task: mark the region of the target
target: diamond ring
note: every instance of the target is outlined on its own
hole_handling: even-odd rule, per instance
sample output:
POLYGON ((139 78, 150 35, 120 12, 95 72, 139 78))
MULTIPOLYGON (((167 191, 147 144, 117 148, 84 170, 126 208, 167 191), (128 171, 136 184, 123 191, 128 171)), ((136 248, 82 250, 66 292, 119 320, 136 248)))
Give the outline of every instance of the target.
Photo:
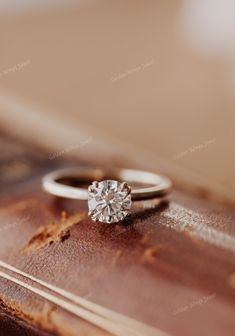
POLYGON ((172 184, 170 180, 164 176, 149 172, 130 169, 119 169, 110 171, 106 171, 102 169, 88 168, 82 168, 64 169, 55 171, 44 176, 42 181, 43 189, 49 193, 57 196, 74 199, 87 200, 88 204, 89 214, 92 220, 110 224, 122 221, 126 216, 130 214, 131 205, 132 201, 148 199, 164 196, 170 192, 172 184), (78 185, 86 182, 90 183, 88 189, 81 186, 76 187, 69 185, 72 181, 76 181, 78 185), (143 185, 139 188, 131 188, 129 183, 143 185))

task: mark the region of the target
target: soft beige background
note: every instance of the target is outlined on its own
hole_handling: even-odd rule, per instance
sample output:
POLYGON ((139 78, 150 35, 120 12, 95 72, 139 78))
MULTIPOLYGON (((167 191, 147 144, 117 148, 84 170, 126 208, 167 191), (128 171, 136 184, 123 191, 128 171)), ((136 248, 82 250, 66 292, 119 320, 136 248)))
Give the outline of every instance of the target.
POLYGON ((118 152, 126 151, 128 157, 138 161, 139 165, 155 167, 165 171, 179 179, 217 191, 227 197, 235 198, 235 151, 234 147, 235 107, 234 93, 229 76, 230 70, 226 57, 204 53, 188 41, 186 28, 182 23, 182 1, 161 0, 157 1, 99 1, 76 2, 66 5, 16 13, 12 16, 2 14, 0 21, 0 97, 1 123, 26 137, 48 143, 63 153, 70 146, 69 152, 74 155, 83 155, 90 159, 95 147, 95 160, 99 159, 101 153, 105 153, 108 160, 109 142, 118 146, 118 152), (102 138, 106 139, 101 149, 102 138), (86 146, 80 142, 88 140, 86 146))

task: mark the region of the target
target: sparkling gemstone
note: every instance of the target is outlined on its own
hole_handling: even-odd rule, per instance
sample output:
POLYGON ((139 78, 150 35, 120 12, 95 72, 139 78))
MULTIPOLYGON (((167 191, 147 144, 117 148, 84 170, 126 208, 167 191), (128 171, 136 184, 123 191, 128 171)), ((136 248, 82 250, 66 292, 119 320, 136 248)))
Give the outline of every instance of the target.
POLYGON ((106 180, 99 182, 94 182, 89 186, 88 191, 88 202, 89 214, 93 220, 98 221, 105 223, 114 223, 118 222, 122 220, 129 214, 131 206, 131 190, 126 182, 120 182, 113 180, 106 180))

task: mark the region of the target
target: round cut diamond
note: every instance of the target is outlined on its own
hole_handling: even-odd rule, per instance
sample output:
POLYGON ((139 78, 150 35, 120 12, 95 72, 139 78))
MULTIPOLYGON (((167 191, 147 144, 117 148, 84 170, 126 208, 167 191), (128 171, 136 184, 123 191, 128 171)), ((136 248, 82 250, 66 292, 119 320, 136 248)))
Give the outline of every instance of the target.
POLYGON ((130 196, 131 189, 126 182, 120 182, 113 180, 106 180, 99 182, 94 182, 89 186, 88 191, 88 202, 89 214, 93 220, 98 221, 105 223, 113 223, 118 222, 124 219, 129 213, 131 206, 131 194, 130 196))

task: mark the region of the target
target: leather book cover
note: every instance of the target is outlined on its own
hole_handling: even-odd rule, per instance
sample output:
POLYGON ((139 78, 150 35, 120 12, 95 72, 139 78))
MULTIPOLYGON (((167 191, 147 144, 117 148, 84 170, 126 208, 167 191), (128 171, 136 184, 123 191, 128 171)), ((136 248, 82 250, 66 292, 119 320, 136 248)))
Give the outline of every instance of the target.
POLYGON ((157 204, 156 200, 140 201, 134 207, 131 217, 123 224, 109 225, 93 222, 87 217, 87 204, 83 201, 60 199, 45 193, 41 187, 41 178, 47 172, 59 167, 84 165, 86 162, 58 157, 52 160, 48 159, 51 153, 35 145, 31 145, 2 133, 0 142, 1 150, 0 175, 1 190, 0 215, 0 335, 166 335, 195 335, 232 336, 234 332, 235 268, 235 230, 234 225, 235 211, 228 206, 217 204, 204 197, 187 193, 176 187, 170 199, 157 204))

